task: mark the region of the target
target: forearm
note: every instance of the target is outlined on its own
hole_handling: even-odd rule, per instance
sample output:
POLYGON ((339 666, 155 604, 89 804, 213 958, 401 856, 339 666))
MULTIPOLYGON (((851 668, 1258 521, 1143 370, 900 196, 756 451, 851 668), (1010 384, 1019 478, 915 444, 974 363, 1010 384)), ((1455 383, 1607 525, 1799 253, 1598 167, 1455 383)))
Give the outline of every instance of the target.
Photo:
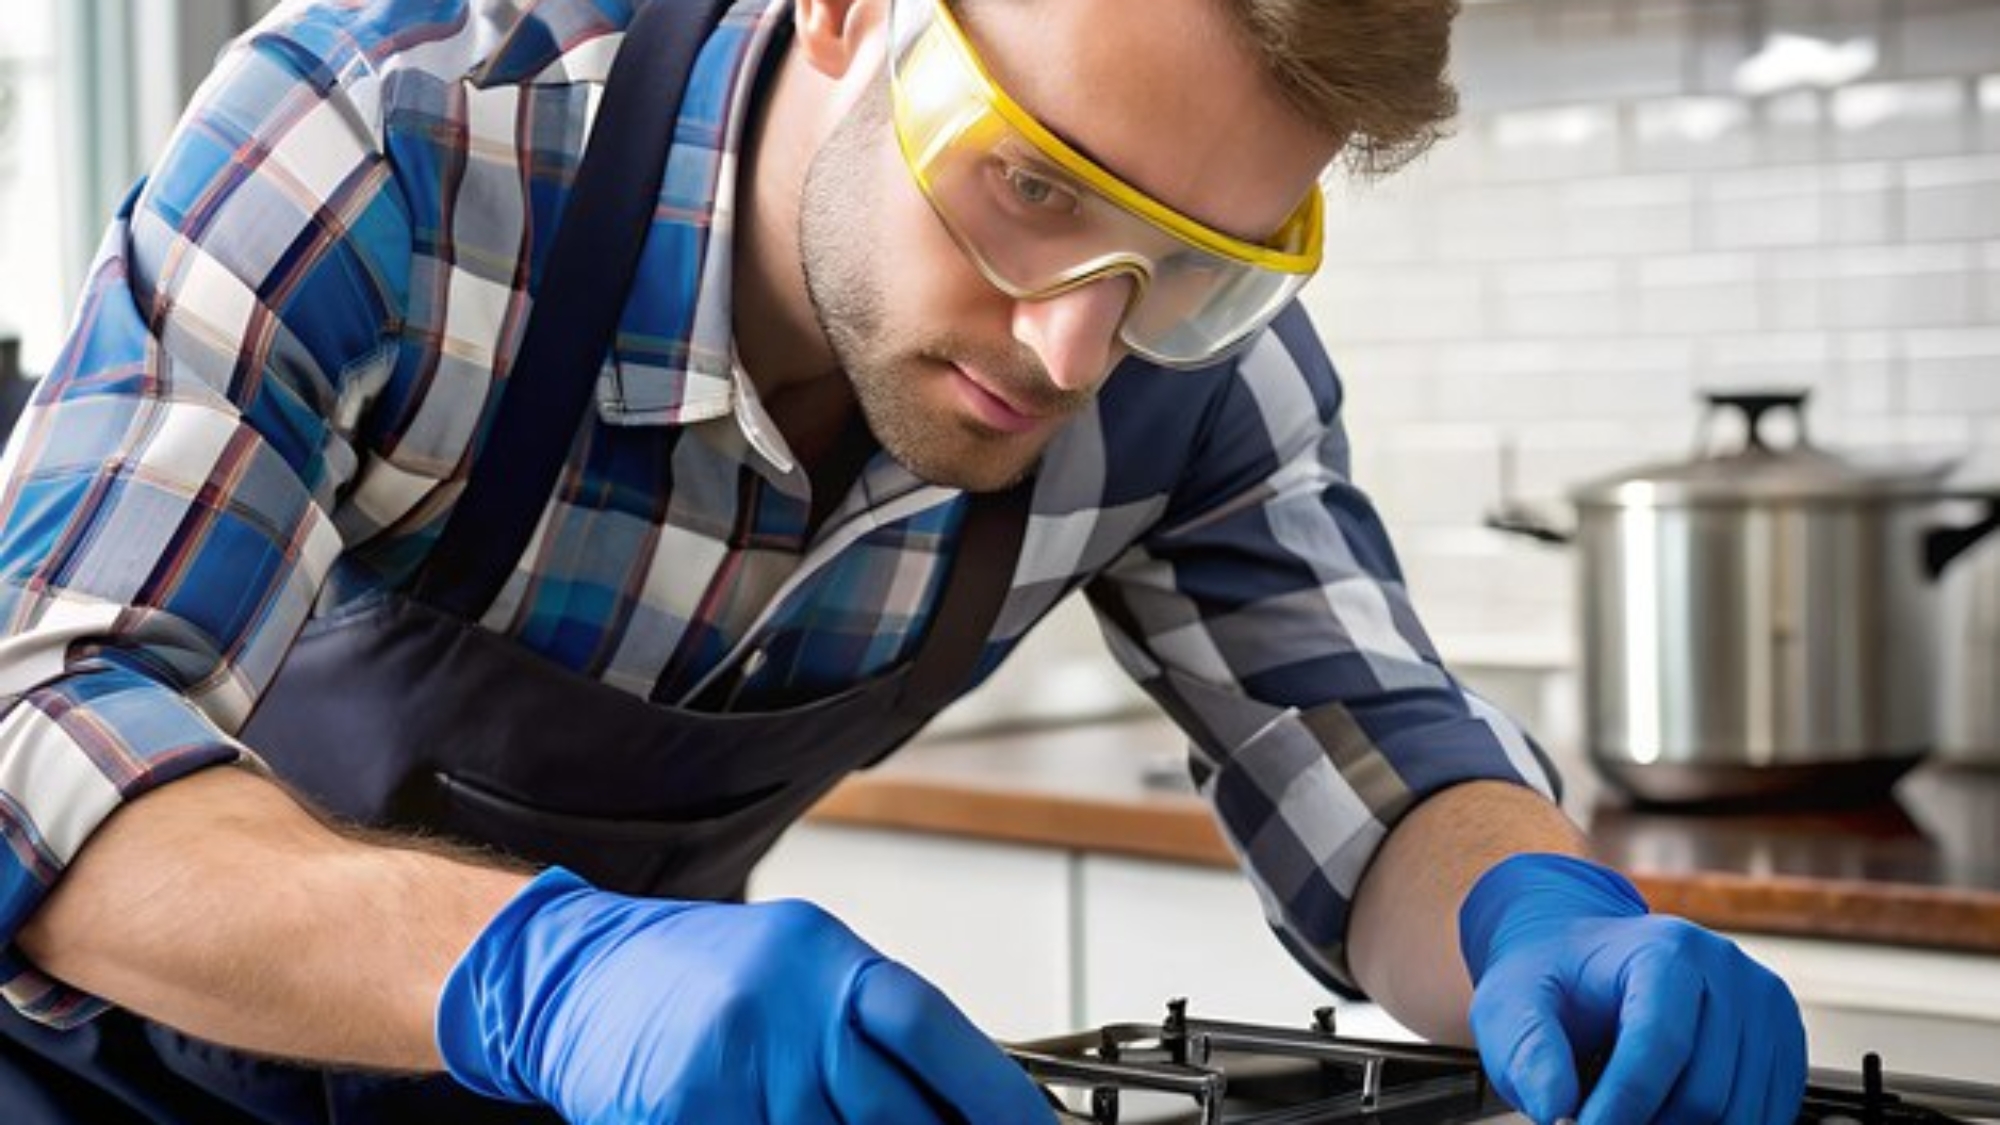
POLYGON ((1477 782, 1454 787, 1429 798, 1398 823, 1373 859, 1357 894, 1349 932, 1349 959, 1360 985, 1402 1023, 1433 1042, 1471 1043, 1467 1019, 1472 986, 1458 944, 1457 912, 1469 888, 1490 866, 1512 854, 1529 851, 1583 854, 1583 835, 1554 805, 1530 790, 1495 782, 1477 782))
POLYGON ((458 955, 527 878, 428 851, 374 844, 345 837, 318 821, 275 784, 241 769, 215 768, 164 787, 121 808, 94 834, 18 938, 22 949, 45 973, 201 1038, 286 1057, 405 1070, 438 1069, 432 1024, 438 993, 458 955))

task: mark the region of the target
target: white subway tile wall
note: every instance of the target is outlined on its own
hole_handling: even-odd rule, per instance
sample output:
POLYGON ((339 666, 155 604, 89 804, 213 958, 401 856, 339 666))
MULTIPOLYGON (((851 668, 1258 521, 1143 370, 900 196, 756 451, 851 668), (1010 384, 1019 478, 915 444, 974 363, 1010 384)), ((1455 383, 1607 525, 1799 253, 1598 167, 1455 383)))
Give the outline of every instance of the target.
POLYGON ((2000 155, 1985 154, 1914 161, 1905 166, 1902 227, 1906 238, 1912 241, 1957 241, 2000 238, 2000 155))
POLYGON ((1742 167, 1755 161, 1755 144, 1751 107, 1741 99, 1717 96, 1698 96, 1643 102, 1634 106, 1631 126, 1635 139, 1630 151, 1634 166, 1645 171, 1742 167))
POLYGON ((1811 162, 1819 159, 1824 149, 1823 139, 1827 113, 1825 96, 1819 91, 1800 90, 1773 95, 1760 101, 1758 119, 1763 130, 1760 137, 1761 163, 1768 165, 1811 162))
POLYGON ((1657 253, 1672 254, 1692 250, 1695 240, 1693 180, 1685 175, 1647 175, 1578 180, 1560 187, 1556 210, 1561 218, 1553 248, 1567 255, 1599 257, 1657 253))
POLYGON ((1968 85, 1956 79, 1859 84, 1832 92, 1831 117, 1835 132, 1834 155, 1839 158, 1891 158, 1958 153, 1967 147, 1966 135, 1972 123, 1966 111, 1971 101, 1968 85))
POLYGON ((1902 17, 1894 27, 1901 69, 1906 73, 1959 75, 2000 70, 2000 5, 1952 0, 1898 0, 1902 17))
POLYGON ((1996 371, 1996 359, 2000 359, 2000 327, 1987 326, 1972 328, 1955 328, 1912 332, 1907 336, 1904 399, 1906 408, 1912 412, 1967 413, 2000 418, 2000 371, 1996 371))
POLYGON ((1981 304, 1977 319, 1982 324, 2000 324, 2000 241, 1986 243, 1981 250, 1981 264, 1977 279, 1981 296, 1981 304))
POLYGON ((1752 254, 1735 252, 1692 255, 1662 255, 1639 259, 1636 264, 1636 301, 1639 311, 1637 330, 1647 335, 1682 336, 1699 333, 1752 332, 1761 327, 1759 261, 1752 254))
POLYGON ((1467 6, 1456 32, 1453 64, 1465 107, 1454 138, 1389 182, 1334 191, 1327 267, 1305 298, 1346 380, 1356 470, 1393 529, 1417 603, 1445 651, 1529 662, 1573 652, 1572 560, 1566 553, 1482 529, 1487 511, 1511 499, 1567 522, 1566 492, 1586 479, 1692 450, 1703 388, 1808 388, 1813 438, 1876 455, 1963 461, 1962 478, 2000 484, 2000 0, 1489 0, 1467 6))

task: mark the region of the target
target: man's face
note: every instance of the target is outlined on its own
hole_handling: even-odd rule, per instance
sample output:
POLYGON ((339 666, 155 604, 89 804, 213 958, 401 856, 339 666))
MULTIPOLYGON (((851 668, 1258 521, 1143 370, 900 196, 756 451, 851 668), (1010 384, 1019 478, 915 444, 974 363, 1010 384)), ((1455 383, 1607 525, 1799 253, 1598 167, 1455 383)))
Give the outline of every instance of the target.
MULTIPOLYGON (((815 156, 806 181, 800 232, 808 293, 870 427, 888 451, 923 480, 974 490, 1002 489, 1026 474, 1062 424, 1083 408, 1124 353, 1115 336, 1132 282, 1110 277, 1045 300, 1016 300, 990 285, 952 239, 905 167, 894 137, 886 77, 876 72, 872 87, 815 156)), ((1044 124, 1139 189, 1205 224, 1258 241, 1288 218, 1337 151, 1330 133, 1300 120, 1282 100, 1216 0, 965 0, 954 9, 997 83, 1044 124)))

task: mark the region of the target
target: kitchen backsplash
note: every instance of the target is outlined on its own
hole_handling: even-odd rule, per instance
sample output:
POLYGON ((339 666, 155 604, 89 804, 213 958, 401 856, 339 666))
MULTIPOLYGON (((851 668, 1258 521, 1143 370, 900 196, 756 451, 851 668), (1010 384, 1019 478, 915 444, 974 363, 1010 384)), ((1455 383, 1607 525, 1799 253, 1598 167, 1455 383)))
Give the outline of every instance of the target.
POLYGON ((1870 453, 1965 457, 1964 475, 2000 483, 2000 3, 1965 0, 1508 0, 1467 5, 1453 50, 1464 110, 1455 135, 1421 163, 1384 182, 1334 192, 1326 269, 1305 298, 1346 382, 1356 471, 1393 528, 1420 609, 1447 653, 1474 662, 1566 663, 1572 650, 1571 561, 1562 551, 1504 538, 1480 526, 1505 489, 1563 515, 1562 494, 1582 478, 1692 450, 1699 388, 1766 386, 1810 388, 1813 438, 1870 453))

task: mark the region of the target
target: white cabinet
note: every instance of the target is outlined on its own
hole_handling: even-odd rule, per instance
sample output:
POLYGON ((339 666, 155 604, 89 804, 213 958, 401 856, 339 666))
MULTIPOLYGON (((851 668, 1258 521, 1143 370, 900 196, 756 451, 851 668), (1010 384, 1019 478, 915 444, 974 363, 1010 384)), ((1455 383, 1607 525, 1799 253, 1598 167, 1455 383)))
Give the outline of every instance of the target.
POLYGON ((805 823, 792 829, 757 870, 751 884, 752 898, 799 897, 827 908, 880 950, 908 964, 945 991, 984 1029, 1003 1039, 1036 1038, 1116 1021, 1156 1019, 1169 998, 1186 996, 1197 1015, 1305 1026, 1318 1005, 1340 1004, 1343 1030, 1355 1034, 1390 1034, 1398 1031, 1376 1007, 1340 1003, 1291 960, 1265 926, 1251 886, 1234 871, 1123 859, 941 836, 805 823))
POLYGON ((2000 1084, 2000 957, 1757 935, 1732 935, 1747 951, 1785 979, 1799 998, 1808 1031, 1810 1056, 1814 1065, 1857 1070, 1866 1051, 1881 1054, 1886 1071, 1935 1075, 2000 1084))
POLYGON ((807 899, 829 910, 882 952, 912 967, 951 997, 982 1029, 1002 1039, 1033 1038, 1073 1030, 1071 856, 1064 851, 984 843, 943 836, 845 828, 806 823, 793 827, 753 875, 749 897, 760 900, 789 897, 807 899))
POLYGON ((1293 961, 1265 924, 1255 892, 1247 880, 1235 871, 1099 856, 1081 857, 1081 926, 1079 947, 1082 1027, 1122 1020, 1158 1018, 1167 998, 1185 996, 1194 1015, 1305 1028, 1317 1006, 1336 1006, 1339 1031, 1345 1034, 1379 1037, 1414 1038, 1375 1006, 1338 999, 1293 961))

